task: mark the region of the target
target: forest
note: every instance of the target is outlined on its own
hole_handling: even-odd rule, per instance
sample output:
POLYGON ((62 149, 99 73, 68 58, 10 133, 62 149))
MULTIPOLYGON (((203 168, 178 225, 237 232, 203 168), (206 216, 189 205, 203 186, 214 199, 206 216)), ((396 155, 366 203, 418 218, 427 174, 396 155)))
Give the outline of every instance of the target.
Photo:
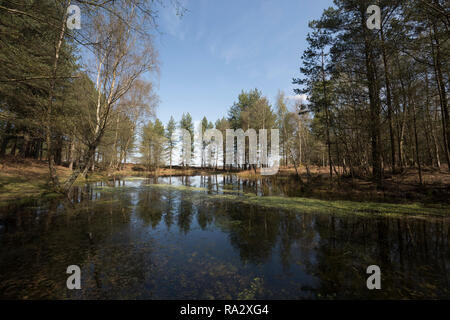
MULTIPOLYGON (((366 26, 365 1, 336 1, 334 8, 326 9, 318 19, 309 22, 308 47, 299 58, 299 70, 302 76, 291 81, 299 86, 294 93, 307 99, 287 100, 285 92, 280 92, 273 104, 257 89, 242 92, 230 106, 227 117, 213 120, 201 119, 202 131, 213 127, 224 133, 226 129, 280 129, 280 161, 282 166, 307 169, 312 166, 328 167, 329 177, 371 178, 380 187, 386 175, 400 174, 407 168, 416 168, 418 184, 424 184, 423 174, 429 169, 449 172, 450 123, 448 105, 449 16, 447 7, 439 1, 381 1, 382 18, 380 30, 369 30, 366 26)), ((91 170, 120 170, 127 160, 134 159, 148 170, 152 168, 184 164, 174 152, 180 141, 176 132, 180 127, 194 133, 194 122, 188 111, 177 121, 173 118, 165 125, 155 117, 158 97, 153 84, 144 73, 158 74, 158 53, 152 40, 152 33, 157 27, 151 2, 130 1, 124 6, 107 1, 103 4, 77 1, 85 15, 83 29, 68 29, 66 23, 70 1, 57 5, 53 1, 17 3, 5 0, 0 7, 2 16, 0 152, 0 158, 7 156, 47 160, 52 185, 66 193, 78 176, 91 170), (64 165, 74 171, 66 181, 59 182, 54 165, 64 165)), ((213 167, 224 166, 224 150, 215 150, 213 167)), ((202 155, 207 145, 200 145, 201 151, 202 155)), ((205 166, 202 156, 200 167, 205 166)))
MULTIPOLYGON (((443 0, 336 0, 308 23, 307 39, 289 39, 305 44, 285 82, 295 88, 289 93, 281 82, 274 97, 253 84, 243 88, 226 106, 213 117, 205 109, 199 119, 194 119, 195 109, 173 114, 168 121, 162 121, 159 79, 164 76, 160 25, 168 9, 182 21, 186 15, 197 13, 189 9, 193 2, 173 0, 0 0, 0 271, 0 299, 308 299, 439 299, 448 297, 450 174, 450 120, 448 103, 450 51, 450 4, 443 0), (195 140, 196 133, 212 129, 224 136, 231 130, 246 132, 243 161, 226 162, 227 145, 216 144, 216 138, 195 140), (265 156, 274 146, 262 148, 261 137, 255 154, 245 142, 251 142, 250 131, 279 130, 279 154, 270 158, 280 164, 278 172, 264 177, 265 156), (373 264, 382 268, 383 290, 366 291, 366 268, 373 264), (81 267, 83 291, 66 289, 66 266, 75 263, 81 267), (369 29, 370 5, 376 5, 381 13, 378 27, 369 29), (180 132, 189 132, 191 144, 187 147, 180 132), (187 149, 196 155, 188 161, 183 156, 187 149)), ((196 75, 179 72, 177 81, 186 86, 196 75)), ((186 64, 192 63, 179 52, 170 52, 186 64)), ((233 137, 232 151, 240 149, 233 137)), ((175 85, 171 95, 178 96, 175 85)))

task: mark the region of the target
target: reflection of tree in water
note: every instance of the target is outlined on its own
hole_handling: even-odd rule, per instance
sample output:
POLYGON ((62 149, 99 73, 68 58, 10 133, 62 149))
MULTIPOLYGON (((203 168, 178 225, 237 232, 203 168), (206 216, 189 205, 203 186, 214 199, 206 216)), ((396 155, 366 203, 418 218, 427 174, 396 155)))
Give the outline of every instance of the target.
POLYGON ((163 214, 164 206, 162 201, 162 193, 159 189, 147 188, 140 188, 138 192, 138 201, 136 210, 138 215, 142 220, 145 225, 151 225, 153 229, 159 224, 162 218, 163 214))
POLYGON ((213 219, 213 215, 211 213, 211 209, 207 207, 200 206, 199 208, 198 206, 197 217, 197 221, 201 229, 204 230, 208 227, 208 225, 212 223, 213 219))
POLYGON ((299 264, 308 265, 310 262, 311 251, 313 250, 313 244, 315 233, 313 223, 313 216, 309 214, 303 214, 288 212, 286 213, 280 213, 282 217, 279 228, 280 236, 280 256, 284 271, 288 272, 290 268, 294 263, 299 264), (292 248, 295 243, 300 249, 300 252, 296 252, 296 255, 295 259, 298 259, 297 255, 300 255, 300 260, 293 261, 293 250, 292 248))
POLYGON ((320 241, 317 250, 317 264, 309 265, 309 270, 320 278, 320 286, 317 291, 320 297, 345 298, 351 297, 370 298, 376 297, 383 298, 404 298, 449 297, 448 266, 449 261, 448 222, 440 221, 425 221, 403 218, 365 218, 351 217, 337 218, 333 216, 316 216, 316 229, 320 236, 320 241), (382 277, 382 290, 368 291, 366 285, 366 268, 371 264, 380 265, 382 277))
MULTIPOLYGON (((177 222, 180 232, 187 234, 190 230, 192 220, 192 216, 194 212, 193 209, 193 204, 191 199, 192 195, 188 192, 180 192, 180 200, 178 209, 177 222)), ((191 185, 189 176, 183 176, 181 181, 183 186, 190 187, 191 185)))
MULTIPOLYGON (((371 297, 375 294, 385 298, 392 297, 448 296, 448 229, 448 222, 399 218, 375 217, 337 216, 330 214, 305 214, 264 209, 254 206, 217 200, 213 202, 194 201, 195 209, 188 204, 182 217, 190 217, 197 207, 197 221, 202 228, 206 228, 212 221, 223 231, 229 234, 231 245, 238 249, 242 262, 259 263, 269 262, 274 250, 278 250, 284 271, 289 272, 299 261, 308 273, 317 277, 319 281, 318 297, 371 297), (370 264, 379 264, 383 271, 383 283, 391 288, 378 293, 368 291, 365 285, 368 275, 364 272, 370 264)), ((180 220, 187 224, 191 223, 190 219, 180 220)), ((187 232, 190 228, 185 226, 183 230, 187 232)))
MULTIPOLYGON (((189 192, 167 190, 162 199, 167 199, 167 192, 173 192, 180 195, 177 220, 181 231, 188 234, 193 216, 196 212, 198 225, 205 230, 212 222, 224 232, 228 234, 232 246, 238 249, 242 261, 258 264, 269 262, 274 251, 278 252, 285 273, 290 273, 299 261, 308 273, 317 277, 319 286, 316 290, 317 297, 335 298, 358 297, 437 297, 448 296, 449 288, 447 273, 449 257, 448 244, 449 223, 442 220, 424 220, 400 218, 344 216, 336 216, 332 214, 305 214, 260 208, 254 205, 235 203, 226 200, 202 201, 189 192), (381 265, 383 290, 376 292, 367 290, 365 269, 372 264, 381 265)), ((277 187, 270 183, 252 182, 243 183, 237 179, 222 176, 222 185, 228 184, 237 185, 242 192, 258 192, 263 194, 285 192, 284 187, 277 187)), ((212 190, 211 185, 217 184, 217 179, 203 177, 200 181, 200 186, 212 190)), ((189 179, 182 179, 183 185, 190 186, 189 179)))
POLYGON ((189 193, 185 192, 180 192, 180 200, 178 209, 177 222, 180 232, 187 234, 190 230, 190 228, 194 211, 193 210, 193 205, 191 201, 189 193))
MULTIPOLYGON (((209 205, 205 203, 201 203, 196 206, 197 208, 197 221, 201 229, 205 230, 209 224, 211 224, 213 220, 213 216, 212 212, 213 208, 209 205)), ((199 187, 207 189, 209 193, 217 190, 217 176, 214 177, 210 175, 205 176, 201 175, 200 178, 200 182, 199 187)))
POLYGON ((165 202, 164 213, 165 211, 164 218, 164 222, 168 229, 170 229, 170 228, 173 223, 175 211, 175 208, 174 208, 176 200, 176 192, 173 190, 169 188, 165 193, 165 202))
MULTIPOLYGON (((131 216, 134 208, 133 197, 137 195, 138 201, 146 201, 152 203, 161 196, 157 194, 148 194, 136 193, 125 190, 125 192, 113 193, 101 193, 100 198, 92 203, 93 207, 89 211, 87 226, 92 236, 88 247, 86 261, 80 266, 83 272, 82 283, 83 292, 71 292, 71 297, 96 299, 123 298, 139 298, 149 294, 145 288, 152 284, 149 275, 153 269, 152 256, 154 244, 151 239, 143 239, 145 235, 139 235, 146 229, 134 229, 131 235, 128 227, 131 222, 131 216)), ((156 211, 152 212, 137 212, 145 223, 157 224, 158 217, 156 211)), ((144 206, 139 204, 137 210, 144 206)))
POLYGON ((272 250, 276 243, 278 235, 279 227, 280 215, 270 210, 259 208, 254 206, 231 204, 227 208, 229 224, 225 229, 229 234, 231 244, 239 250, 242 261, 254 263, 262 263, 269 259, 272 253, 272 250))
POLYGON ((207 189, 210 191, 214 190, 216 183, 217 176, 205 175, 200 175, 199 178, 200 178, 200 182, 199 187, 207 189))
POLYGON ((114 194, 103 193, 99 194, 88 188, 82 191, 77 189, 72 195, 74 200, 79 203, 73 206, 66 202, 54 201, 48 202, 44 205, 24 208, 18 207, 11 211, 9 224, 10 228, 9 232, 1 237, 1 246, 9 249, 0 251, 0 290, 2 298, 62 298, 76 293, 67 291, 66 284, 67 276, 65 272, 68 265, 75 264, 80 266, 83 273, 82 286, 86 285, 87 278, 93 279, 92 288, 102 289, 104 275, 102 271, 103 264, 96 262, 104 247, 105 240, 113 235, 119 234, 129 224, 131 213, 130 206, 132 197, 127 193, 114 194))
POLYGON ((79 293, 83 298, 94 299, 127 299, 146 298, 151 297, 153 286, 155 281, 154 276, 154 271, 155 267, 153 254, 155 245, 153 240, 149 239, 148 236, 140 235, 146 229, 136 229, 131 236, 129 232, 116 233, 114 238, 110 239, 95 251, 89 259, 90 266, 95 265, 97 270, 86 273, 86 268, 84 268, 84 278, 82 283, 83 291, 79 293))
MULTIPOLYGON (((241 262, 253 264, 275 263, 274 257, 279 256, 285 281, 302 272, 317 279, 312 282, 304 282, 302 278, 295 283, 287 282, 286 291, 272 293, 271 297, 300 297, 303 284, 310 284, 314 297, 325 298, 396 298, 436 298, 449 297, 449 221, 442 219, 418 219, 378 217, 338 216, 331 214, 308 214, 261 208, 256 205, 238 203, 219 197, 210 197, 218 190, 218 184, 237 187, 244 192, 272 193, 283 192, 275 183, 246 182, 224 177, 202 177, 199 184, 209 191, 189 191, 172 188, 131 187, 115 189, 113 193, 108 189, 76 188, 72 195, 75 205, 57 201, 9 210, 13 213, 3 222, 6 232, 1 236, 1 245, 9 250, 0 250, 0 297, 11 298, 35 297, 44 298, 76 297, 91 298, 134 298, 170 296, 174 294, 198 296, 204 285, 211 296, 224 298, 246 288, 254 275, 244 272, 232 263, 225 264, 214 255, 185 256, 185 252, 173 253, 175 259, 185 257, 188 262, 182 261, 182 275, 186 277, 199 268, 203 273, 191 281, 185 280, 185 288, 178 287, 181 279, 179 262, 173 263, 158 252, 148 228, 128 228, 134 222, 130 219, 134 211, 142 224, 154 228, 162 222, 169 228, 175 221, 181 233, 188 234, 195 220, 203 230, 213 225, 228 235, 231 246, 238 249, 241 262), (83 273, 82 283, 83 293, 68 292, 65 287, 66 275, 65 270, 70 263, 80 265, 83 273), (366 287, 366 267, 372 264, 380 265, 382 272, 382 291, 369 291, 366 287), (219 281, 221 285, 210 285, 211 279, 219 281)), ((176 178, 185 186, 191 186, 190 178, 176 178)), ((275 281, 263 278, 265 286, 277 287, 275 281)), ((158 183, 157 178, 144 183, 158 183)))
MULTIPOLYGON (((162 219, 164 219, 164 223, 169 230, 173 222, 175 213, 177 209, 175 207, 178 201, 178 196, 179 192, 171 188, 163 189, 165 188, 154 188, 142 187, 138 189, 138 202, 136 206, 138 217, 141 218, 145 225, 151 225, 153 229, 158 226, 162 219)), ((144 184, 156 184, 160 183, 158 177, 153 177, 148 179, 144 184)), ((172 181, 172 177, 168 177, 169 185, 172 181)))

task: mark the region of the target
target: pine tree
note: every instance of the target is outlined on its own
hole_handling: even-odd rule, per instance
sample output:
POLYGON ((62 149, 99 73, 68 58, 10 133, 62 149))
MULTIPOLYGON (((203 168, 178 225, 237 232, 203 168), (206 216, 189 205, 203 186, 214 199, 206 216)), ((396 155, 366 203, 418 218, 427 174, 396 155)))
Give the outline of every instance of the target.
POLYGON ((175 147, 176 143, 175 137, 176 123, 172 115, 167 125, 165 133, 166 141, 166 151, 168 152, 170 169, 172 169, 173 151, 175 147))

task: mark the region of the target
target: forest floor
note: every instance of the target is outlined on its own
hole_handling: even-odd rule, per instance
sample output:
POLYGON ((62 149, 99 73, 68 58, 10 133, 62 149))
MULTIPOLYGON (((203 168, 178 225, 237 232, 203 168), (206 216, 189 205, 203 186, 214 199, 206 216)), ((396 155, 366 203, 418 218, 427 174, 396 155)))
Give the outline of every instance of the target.
MULTIPOLYGON (((7 157, 0 159, 0 206, 11 201, 26 201, 43 195, 50 196, 56 196, 52 191, 49 183, 48 162, 43 160, 26 159, 14 157, 7 157)), ((123 170, 111 173, 102 171, 89 173, 87 178, 80 176, 75 183, 82 183, 88 181, 98 181, 111 179, 114 177, 137 176, 145 176, 154 175, 154 172, 135 171, 131 170, 134 165, 126 164, 123 170)), ((158 172, 159 176, 178 175, 194 175, 211 173, 211 170, 187 169, 182 169, 178 168, 170 169, 161 168, 158 172)), ((55 166, 59 179, 62 181, 69 177, 71 172, 68 167, 62 166, 55 166)))
MULTIPOLYGON (((51 190, 48 183, 48 167, 47 162, 34 160, 15 158, 0 159, 0 205, 13 200, 23 201, 40 196, 44 194, 50 194, 51 190)), ((62 179, 66 178, 70 175, 70 171, 68 168, 61 166, 56 166, 57 173, 62 179)))
MULTIPOLYGON (((323 167, 311 166, 309 176, 304 168, 299 169, 299 173, 304 184, 304 189, 307 195, 310 196, 331 199, 344 199, 356 201, 408 202, 435 203, 450 204, 450 175, 446 166, 442 166, 441 169, 433 168, 422 168, 422 184, 419 183, 418 169, 414 168, 406 168, 400 173, 394 175, 387 171, 384 173, 383 184, 380 188, 369 178, 353 178, 349 176, 340 176, 337 179, 334 172, 332 183, 330 183, 329 172, 329 167, 323 167)), ((295 168, 280 168, 277 177, 296 176, 295 168)), ((260 177, 260 175, 251 170, 237 173, 239 177, 252 179, 260 177)))
MULTIPOLYGON (((306 196, 334 199, 345 199, 357 201, 413 202, 450 204, 450 175, 444 167, 440 170, 427 168, 423 168, 423 184, 419 185, 417 171, 413 168, 409 168, 397 175, 385 174, 382 188, 378 188, 372 181, 368 179, 345 177, 336 178, 330 183, 327 167, 311 167, 309 177, 303 167, 299 172, 305 184, 304 188, 306 196)), ((0 205, 12 201, 24 201, 31 198, 35 198, 43 195, 50 196, 54 195, 48 183, 48 166, 46 161, 42 161, 27 159, 8 158, 0 160, 0 205)), ((122 170, 114 172, 97 172, 89 174, 87 178, 80 176, 77 182, 108 180, 116 177, 139 176, 143 177, 156 175, 156 172, 135 171, 142 167, 127 163, 122 170)), ((175 167, 171 169, 167 168, 158 169, 157 176, 203 175, 227 172, 222 170, 175 167)), ((265 176, 271 179, 284 179, 295 176, 295 168, 281 168, 276 176, 265 176)), ((252 170, 231 173, 243 179, 257 179, 262 176, 252 170)), ((61 181, 69 176, 71 171, 67 167, 61 166, 55 166, 61 181)))

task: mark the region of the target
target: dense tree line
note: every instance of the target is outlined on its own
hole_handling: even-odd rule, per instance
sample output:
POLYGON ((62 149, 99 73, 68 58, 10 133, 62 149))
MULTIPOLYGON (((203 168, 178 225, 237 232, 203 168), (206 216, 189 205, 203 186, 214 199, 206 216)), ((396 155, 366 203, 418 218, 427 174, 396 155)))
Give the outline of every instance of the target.
MULTIPOLYGON (((247 170, 253 168, 262 167, 259 155, 256 165, 251 166, 249 150, 249 137, 245 138, 244 158, 240 164, 236 160, 233 165, 226 164, 226 136, 228 128, 235 131, 242 129, 244 133, 254 129, 257 134, 262 129, 280 129, 280 136, 282 165, 293 165, 297 169, 300 165, 312 163, 323 164, 323 147, 319 141, 314 140, 310 130, 310 118, 304 111, 304 105, 299 101, 289 100, 284 93, 279 92, 275 108, 271 105, 267 97, 263 96, 262 92, 257 89, 242 91, 228 110, 228 115, 213 122, 203 117, 196 127, 190 113, 184 113, 178 123, 172 117, 164 129, 159 119, 152 120, 147 123, 141 136, 140 148, 142 157, 142 162, 148 169, 167 165, 171 166, 175 164, 185 166, 196 165, 202 167, 229 169, 238 169, 247 170), (191 159, 190 163, 185 163, 182 156, 185 146, 182 140, 180 129, 186 130, 190 134, 191 151, 198 157, 191 159), (223 138, 223 144, 214 145, 215 138, 206 139, 205 132, 209 129, 214 129, 220 132, 223 138), (196 141, 195 136, 200 131, 203 138, 200 142, 196 141), (150 155, 155 154, 157 159, 150 155), (156 147, 154 141, 158 141, 156 147)), ((233 147, 235 153, 238 146, 238 141, 234 140, 233 147)), ((261 152, 258 144, 257 153, 261 152)), ((269 151, 271 145, 267 143, 269 151)))
POLYGON ((449 116, 447 95, 449 83, 448 65, 449 61, 449 21, 450 14, 448 2, 439 0, 381 1, 376 2, 381 9, 381 28, 371 30, 366 27, 368 1, 354 0, 336 0, 333 7, 326 9, 319 19, 310 22, 311 31, 307 39, 309 48, 303 53, 301 71, 305 78, 294 79, 293 83, 301 85, 295 92, 308 95, 308 110, 313 116, 312 133, 326 145, 330 176, 335 173, 356 176, 372 176, 380 185, 385 172, 401 172, 407 167, 417 167, 418 177, 421 184, 423 166, 441 168, 444 164, 450 168, 449 151, 449 116))
MULTIPOLYGON (((308 47, 302 55, 301 78, 293 79, 296 94, 306 96, 307 100, 289 99, 280 91, 273 104, 257 89, 241 92, 225 117, 212 121, 204 117, 196 129, 189 113, 183 114, 177 123, 173 116, 166 125, 155 117, 154 108, 158 102, 151 83, 143 80, 143 74, 158 71, 158 61, 151 34, 156 25, 155 1, 130 0, 119 3, 114 1, 4 1, 0 1, 0 158, 9 155, 48 160, 51 180, 57 189, 67 191, 78 176, 92 170, 121 170, 125 162, 137 153, 147 170, 176 165, 191 166, 193 161, 180 160, 179 155, 187 147, 180 139, 178 129, 187 130, 191 136, 191 150, 200 154, 199 165, 225 169, 226 129, 243 130, 280 129, 280 165, 294 167, 299 177, 299 168, 304 167, 308 173, 311 165, 328 166, 330 178, 335 176, 372 177, 380 186, 386 173, 399 173, 409 166, 418 168, 418 179, 422 184, 422 171, 425 166, 446 169, 450 163, 450 124, 447 95, 449 83, 449 45, 448 41, 449 7, 444 0, 378 0, 382 12, 380 29, 367 29, 369 0, 338 0, 317 19, 310 22, 311 31, 307 38, 308 47), (202 141, 197 146, 194 137, 197 129, 204 133, 209 129, 217 129, 224 136, 223 147, 210 148, 212 142, 202 141), (69 30, 66 23, 69 4, 79 5, 83 13, 83 27, 79 30, 69 30), (55 165, 68 165, 74 174, 62 184, 56 176, 55 165)), ((233 167, 256 170, 259 165, 251 165, 250 152, 247 142, 243 161, 233 167)))
MULTIPOLYGON (((422 172, 424 167, 446 170, 450 166, 449 149, 448 75, 449 45, 448 40, 449 8, 445 1, 378 1, 381 12, 380 29, 368 29, 366 22, 370 14, 366 12, 370 2, 359 0, 336 0, 333 6, 325 10, 320 18, 310 22, 311 32, 307 36, 308 48, 303 52, 300 71, 303 77, 292 81, 299 86, 294 93, 307 96, 306 102, 288 100, 280 91, 273 108, 257 89, 242 93, 228 111, 228 117, 217 121, 215 127, 224 133, 227 128, 244 130, 278 128, 280 132, 281 164, 297 168, 304 166, 309 172, 309 165, 328 165, 330 177, 346 175, 354 177, 372 177, 380 186, 386 174, 403 172, 405 168, 412 167, 417 168, 419 182, 423 183, 422 172)), ((249 169, 247 145, 243 169, 249 169)), ((182 128, 188 128, 182 119, 182 128)), ((203 127, 210 123, 205 120, 203 127)))
MULTIPOLYGON (((154 117, 154 107, 158 102, 151 85, 139 76, 148 71, 157 71, 156 53, 147 31, 153 27, 152 1, 126 1, 124 6, 114 2, 84 1, 30 1, 2 1, 0 5, 2 50, 0 54, 1 64, 0 100, 1 104, 0 135, 0 157, 7 155, 48 160, 51 179, 55 186, 67 191, 78 176, 92 170, 121 170, 125 162, 137 153, 147 170, 177 164, 188 166, 193 164, 180 162, 177 156, 177 148, 184 149, 176 130, 185 128, 191 135, 191 152, 200 149, 200 166, 207 166, 209 143, 203 142, 198 146, 194 146, 194 124, 190 113, 185 113, 177 124, 173 117, 165 127, 158 119, 147 121, 148 117, 154 117), (67 30, 68 8, 70 4, 79 5, 83 14, 82 30, 67 30), (67 165, 75 173, 63 184, 59 182, 54 165, 67 165)), ((292 127, 298 128, 295 113, 285 110, 277 115, 261 92, 255 89, 248 92, 242 92, 231 107, 227 116, 212 122, 203 117, 200 130, 218 129, 225 138, 227 129, 265 129, 278 128, 279 123, 284 122, 283 151, 286 156, 285 163, 301 163, 296 158, 301 152, 294 151, 297 139, 288 139, 287 135, 297 135, 292 127), (294 118, 280 120, 288 114, 294 118)), ((213 149, 209 165, 217 168, 225 165, 225 143, 222 149, 213 149)), ((248 147, 241 169, 249 169, 248 147)))
POLYGON ((113 1, 44 1, 23 0, 19 1, 0 1, 0 41, 2 49, 0 55, 0 156, 7 155, 29 157, 48 160, 50 177, 56 190, 67 192, 80 174, 85 174, 96 165, 119 168, 132 148, 136 131, 140 121, 153 110, 156 101, 150 84, 142 79, 142 75, 158 71, 157 55, 152 39, 156 19, 155 2, 143 0, 113 1), (72 18, 70 5, 77 5, 82 14, 82 29, 69 28, 68 18, 72 18), (59 181, 54 165, 64 163, 73 169, 73 173, 64 183, 59 181))

